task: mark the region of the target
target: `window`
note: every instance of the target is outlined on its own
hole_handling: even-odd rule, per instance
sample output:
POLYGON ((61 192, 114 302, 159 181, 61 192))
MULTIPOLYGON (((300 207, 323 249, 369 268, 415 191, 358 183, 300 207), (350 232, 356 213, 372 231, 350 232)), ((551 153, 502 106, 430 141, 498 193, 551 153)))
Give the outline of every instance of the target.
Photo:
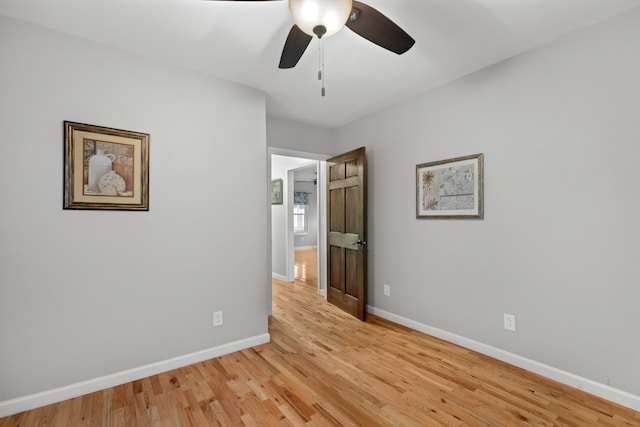
POLYGON ((308 230, 307 225, 306 205, 293 205, 293 224, 294 234, 307 234, 308 230))

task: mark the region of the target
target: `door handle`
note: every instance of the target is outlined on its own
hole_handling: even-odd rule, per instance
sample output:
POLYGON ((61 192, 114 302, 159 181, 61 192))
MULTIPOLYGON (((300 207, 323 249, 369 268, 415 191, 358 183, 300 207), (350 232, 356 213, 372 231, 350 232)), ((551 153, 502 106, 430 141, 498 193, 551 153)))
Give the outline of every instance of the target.
POLYGON ((362 240, 358 240, 354 243, 357 245, 362 246, 367 245, 367 242, 362 240))

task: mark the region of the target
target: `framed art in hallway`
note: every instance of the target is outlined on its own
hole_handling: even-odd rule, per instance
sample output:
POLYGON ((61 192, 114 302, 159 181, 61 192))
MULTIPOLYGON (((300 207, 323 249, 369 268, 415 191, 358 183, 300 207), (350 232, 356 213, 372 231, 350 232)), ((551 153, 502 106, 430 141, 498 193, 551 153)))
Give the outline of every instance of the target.
POLYGON ((416 218, 421 219, 483 219, 484 173, 484 154, 479 154, 420 164, 416 165, 416 218))
POLYGON ((149 134, 73 122, 64 121, 64 209, 122 210, 149 211, 149 134))
POLYGON ((272 204, 279 205, 283 204, 283 180, 281 179, 276 179, 272 180, 272 193, 271 191, 272 199, 272 204))

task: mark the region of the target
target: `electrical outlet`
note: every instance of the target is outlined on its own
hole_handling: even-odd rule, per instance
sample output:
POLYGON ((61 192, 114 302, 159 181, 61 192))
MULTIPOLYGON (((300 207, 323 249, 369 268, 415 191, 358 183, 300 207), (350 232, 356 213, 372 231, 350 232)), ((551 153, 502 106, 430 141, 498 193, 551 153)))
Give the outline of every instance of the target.
POLYGON ((390 286, 388 285, 383 285, 383 290, 384 296, 390 296, 390 286))
POLYGON ((223 323, 223 312, 221 311, 217 311, 213 313, 213 326, 221 326, 223 323))
POLYGON ((504 329, 507 330, 515 332, 516 330, 516 319, 515 315, 505 313, 504 316, 504 329))

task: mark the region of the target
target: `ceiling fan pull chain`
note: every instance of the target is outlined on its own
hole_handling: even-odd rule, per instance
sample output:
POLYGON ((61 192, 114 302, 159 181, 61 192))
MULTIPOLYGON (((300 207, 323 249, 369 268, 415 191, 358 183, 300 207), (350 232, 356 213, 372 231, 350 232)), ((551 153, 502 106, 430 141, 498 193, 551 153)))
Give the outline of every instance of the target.
POLYGON ((325 97, 325 83, 324 50, 324 38, 322 38, 318 41, 320 41, 320 62, 319 79, 321 76, 322 83, 321 92, 321 96, 325 97))
POLYGON ((322 45, 323 41, 320 37, 318 40, 318 60, 319 58, 318 67, 318 80, 321 81, 322 79, 322 45))

